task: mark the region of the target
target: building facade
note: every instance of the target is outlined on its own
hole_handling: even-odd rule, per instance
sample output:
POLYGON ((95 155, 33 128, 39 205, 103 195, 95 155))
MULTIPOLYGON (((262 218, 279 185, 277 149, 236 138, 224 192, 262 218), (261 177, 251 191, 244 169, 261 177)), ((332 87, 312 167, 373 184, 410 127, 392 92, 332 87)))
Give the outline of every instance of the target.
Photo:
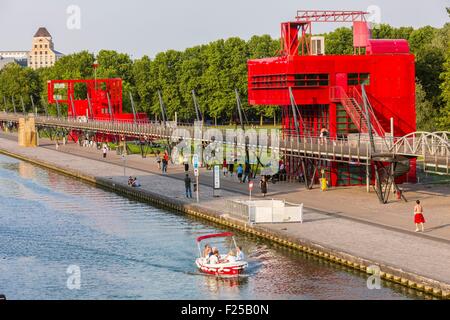
POLYGON ((27 51, 0 51, 0 70, 4 68, 4 66, 10 63, 16 63, 24 67, 28 66, 28 58, 29 52, 27 51))
POLYGON ((54 49, 54 45, 52 37, 48 31, 45 27, 40 27, 34 36, 32 42, 32 48, 28 56, 28 66, 33 69, 38 69, 40 68, 53 66, 58 59, 64 55, 54 49))
POLYGON ((35 34, 33 38, 31 51, 0 51, 0 71, 6 65, 10 63, 16 63, 24 67, 29 67, 33 69, 36 69, 53 66, 58 59, 63 56, 63 54, 55 50, 52 37, 45 27, 40 27, 35 34))
MULTIPOLYGON (((313 50, 307 47, 311 38, 306 34, 305 29, 310 30, 311 22, 319 15, 315 12, 305 21, 301 20, 282 24, 282 41, 283 45, 280 56, 271 58, 248 60, 248 96, 250 105, 279 105, 283 112, 283 132, 285 136, 299 135, 303 137, 318 137, 325 128, 329 132, 328 137, 333 140, 343 139, 348 140, 368 133, 368 128, 373 129, 374 135, 382 138, 390 136, 403 136, 416 130, 415 93, 415 72, 414 55, 410 53, 409 46, 406 40, 380 40, 370 39, 368 30, 363 36, 362 44, 355 45, 355 55, 327 55, 325 51, 315 55, 313 50), (364 100, 370 105, 373 112, 370 116, 371 128, 360 111, 364 109, 364 100), (293 114, 293 101, 298 107, 298 114, 293 114), (363 47, 362 54, 359 54, 359 47, 363 47)), ((330 161, 322 165, 332 186, 362 185, 366 183, 367 167, 363 164, 349 164, 330 161)), ((414 182, 416 178, 415 159, 410 160, 410 169, 398 176, 398 180, 414 182)), ((288 159, 286 166, 292 175, 302 175, 302 168, 298 169, 295 159, 288 159)), ((354 38, 358 39, 357 28, 354 27, 354 38)), ((366 29, 365 22, 355 21, 366 29)), ((317 18, 320 23, 322 16, 317 18)))

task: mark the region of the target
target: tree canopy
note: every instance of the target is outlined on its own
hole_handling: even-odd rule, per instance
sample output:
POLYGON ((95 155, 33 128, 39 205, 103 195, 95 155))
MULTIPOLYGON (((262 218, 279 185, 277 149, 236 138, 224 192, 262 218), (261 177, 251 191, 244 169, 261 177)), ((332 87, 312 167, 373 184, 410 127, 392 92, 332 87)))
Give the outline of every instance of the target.
MULTIPOLYGON (((239 92, 242 104, 250 120, 256 121, 261 117, 271 118, 280 112, 279 108, 267 106, 249 107, 247 101, 247 59, 277 56, 280 48, 280 41, 267 35, 251 37, 248 41, 235 37, 189 48, 183 51, 170 50, 156 54, 152 59, 147 56, 133 60, 129 54, 108 50, 102 50, 96 55, 87 51, 83 51, 62 57, 52 67, 40 69, 35 71, 29 68, 22 68, 15 64, 10 64, 0 71, 0 106, 6 101, 6 108, 11 111, 13 98, 19 107, 20 95, 28 107, 32 96, 37 106, 43 110, 43 102, 47 96, 47 81, 53 79, 88 79, 94 77, 93 61, 98 60, 97 78, 119 77, 123 79, 124 109, 130 111, 129 92, 133 95, 138 111, 148 113, 152 118, 160 114, 158 91, 163 98, 169 119, 173 119, 175 112, 181 121, 191 121, 196 117, 192 95, 194 89, 202 113, 209 119, 217 119, 222 123, 227 123, 237 118, 235 88, 239 92)), ((449 52, 450 22, 439 28, 428 26, 417 29, 410 27, 396 28, 383 23, 373 30, 373 38, 402 39, 409 40, 411 51, 416 55, 417 99, 417 109, 418 129, 434 129, 450 130, 450 56, 449 52)), ((325 35, 327 54, 353 54, 352 33, 351 28, 341 27, 325 35)))

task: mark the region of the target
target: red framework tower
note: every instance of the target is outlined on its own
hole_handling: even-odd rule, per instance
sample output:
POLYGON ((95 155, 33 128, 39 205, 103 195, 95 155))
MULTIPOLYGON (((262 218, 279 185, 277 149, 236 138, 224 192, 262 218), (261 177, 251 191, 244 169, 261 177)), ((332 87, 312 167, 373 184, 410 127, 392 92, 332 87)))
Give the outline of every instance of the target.
POLYGON ((67 108, 67 116, 73 118, 82 118, 106 121, 133 122, 133 121, 148 122, 146 113, 137 113, 135 118, 134 114, 123 112, 122 88, 122 79, 118 78, 112 79, 90 79, 68 80, 52 80, 48 82, 48 104, 54 104, 65 105, 67 108))
MULTIPOLYGON (((378 40, 370 39, 370 31, 363 11, 325 11, 311 10, 298 12, 295 21, 282 23, 281 28, 281 51, 278 57, 248 60, 248 89, 249 105, 277 105, 283 109, 283 131, 285 135, 297 134, 298 127, 302 136, 318 136, 322 127, 328 129, 331 139, 346 139, 353 134, 368 133, 369 126, 361 112, 364 95, 370 103, 370 117, 374 134, 382 137, 391 132, 390 121, 394 121, 394 136, 401 136, 416 131, 415 100, 415 72, 414 57, 409 51, 409 46, 406 40, 378 40), (353 22, 353 33, 354 55, 313 55, 311 48, 312 22, 353 22), (291 105, 292 99, 299 108, 299 123, 296 127, 291 105)), ((327 169, 332 185, 361 185, 365 183, 365 169, 359 165, 343 165, 331 162, 327 169)), ((299 175, 298 166, 287 164, 293 175, 299 175)), ((415 169, 412 169, 406 179, 415 181, 415 169)))

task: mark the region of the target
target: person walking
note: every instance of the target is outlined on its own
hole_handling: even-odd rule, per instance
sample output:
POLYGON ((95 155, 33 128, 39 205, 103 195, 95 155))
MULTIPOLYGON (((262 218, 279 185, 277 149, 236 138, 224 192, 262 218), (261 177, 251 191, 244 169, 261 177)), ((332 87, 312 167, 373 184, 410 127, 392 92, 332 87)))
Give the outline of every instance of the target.
POLYGON ((189 170, 189 160, 187 156, 186 155, 183 159, 184 169, 185 172, 188 172, 189 170))
POLYGON ((107 155, 108 149, 107 145, 105 144, 103 144, 102 152, 103 154, 103 158, 105 159, 107 155))
POLYGON ((244 182, 242 181, 243 173, 243 169, 242 164, 239 164, 238 168, 237 169, 237 175, 240 182, 240 183, 244 182))
POLYGON ((320 133, 320 143, 322 146, 325 142, 326 144, 327 139, 329 135, 329 132, 327 128, 323 127, 322 126, 320 133))
POLYGON ((166 150, 163 157, 162 162, 162 171, 163 173, 167 173, 167 169, 169 160, 169 158, 167 150, 166 150))
POLYGON ((223 168, 223 175, 226 176, 227 176, 228 172, 228 167, 227 163, 226 158, 224 158, 223 163, 222 170, 223 168))
POLYGON ((229 164, 228 162, 228 171, 230 175, 230 177, 233 177, 234 169, 234 162, 230 162, 229 164))
POLYGON ((185 187, 186 197, 188 198, 192 198, 192 190, 191 186, 192 182, 190 176, 189 178, 189 174, 186 174, 184 181, 185 183, 185 187))
POLYGON ((161 170, 161 158, 160 153, 158 150, 156 157, 156 161, 158 165, 158 169, 161 170))
POLYGON ((280 159, 279 166, 279 181, 286 181, 286 171, 284 162, 281 160, 280 159))
POLYGON ((246 162, 244 170, 243 184, 244 183, 248 180, 251 170, 251 166, 250 164, 246 162))
POLYGON ((419 232, 419 224, 421 227, 421 231, 424 232, 424 227, 425 219, 423 213, 423 208, 419 200, 417 200, 414 209, 414 220, 416 227, 416 228, 415 232, 419 232))
POLYGON ((260 185, 261 191, 263 195, 263 197, 265 197, 267 193, 268 189, 267 181, 265 176, 262 176, 262 178, 260 182, 260 185))

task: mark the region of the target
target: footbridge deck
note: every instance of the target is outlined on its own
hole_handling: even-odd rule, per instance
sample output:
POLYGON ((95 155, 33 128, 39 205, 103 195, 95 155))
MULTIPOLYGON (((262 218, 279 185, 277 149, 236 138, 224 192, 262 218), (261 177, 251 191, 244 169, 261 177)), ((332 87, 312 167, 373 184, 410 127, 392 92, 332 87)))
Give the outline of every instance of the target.
MULTIPOLYGON (((255 139, 247 138, 247 145, 244 139, 237 139, 231 144, 242 147, 246 145, 255 152, 259 152, 263 148, 295 157, 327 161, 334 161, 355 164, 367 163, 379 154, 412 158, 416 158, 421 162, 426 171, 444 174, 450 174, 450 132, 415 132, 403 137, 376 138, 372 141, 366 137, 358 137, 358 139, 322 139, 318 137, 303 136, 299 137, 293 136, 283 137, 269 134, 267 138, 262 138, 253 132, 255 139)), ((62 130, 67 133, 75 130, 83 133, 102 134, 131 138, 142 141, 159 140, 165 140, 174 142, 184 140, 196 143, 209 142, 213 140, 220 143, 226 144, 227 130, 215 127, 187 125, 178 125, 155 123, 135 123, 95 121, 78 121, 74 119, 31 115, 26 117, 34 117, 37 130, 48 129, 62 130)), ((19 119, 26 116, 19 114, 0 112, 0 123, 4 127, 17 125, 19 119)), ((247 130, 244 136, 252 135, 247 130)))

